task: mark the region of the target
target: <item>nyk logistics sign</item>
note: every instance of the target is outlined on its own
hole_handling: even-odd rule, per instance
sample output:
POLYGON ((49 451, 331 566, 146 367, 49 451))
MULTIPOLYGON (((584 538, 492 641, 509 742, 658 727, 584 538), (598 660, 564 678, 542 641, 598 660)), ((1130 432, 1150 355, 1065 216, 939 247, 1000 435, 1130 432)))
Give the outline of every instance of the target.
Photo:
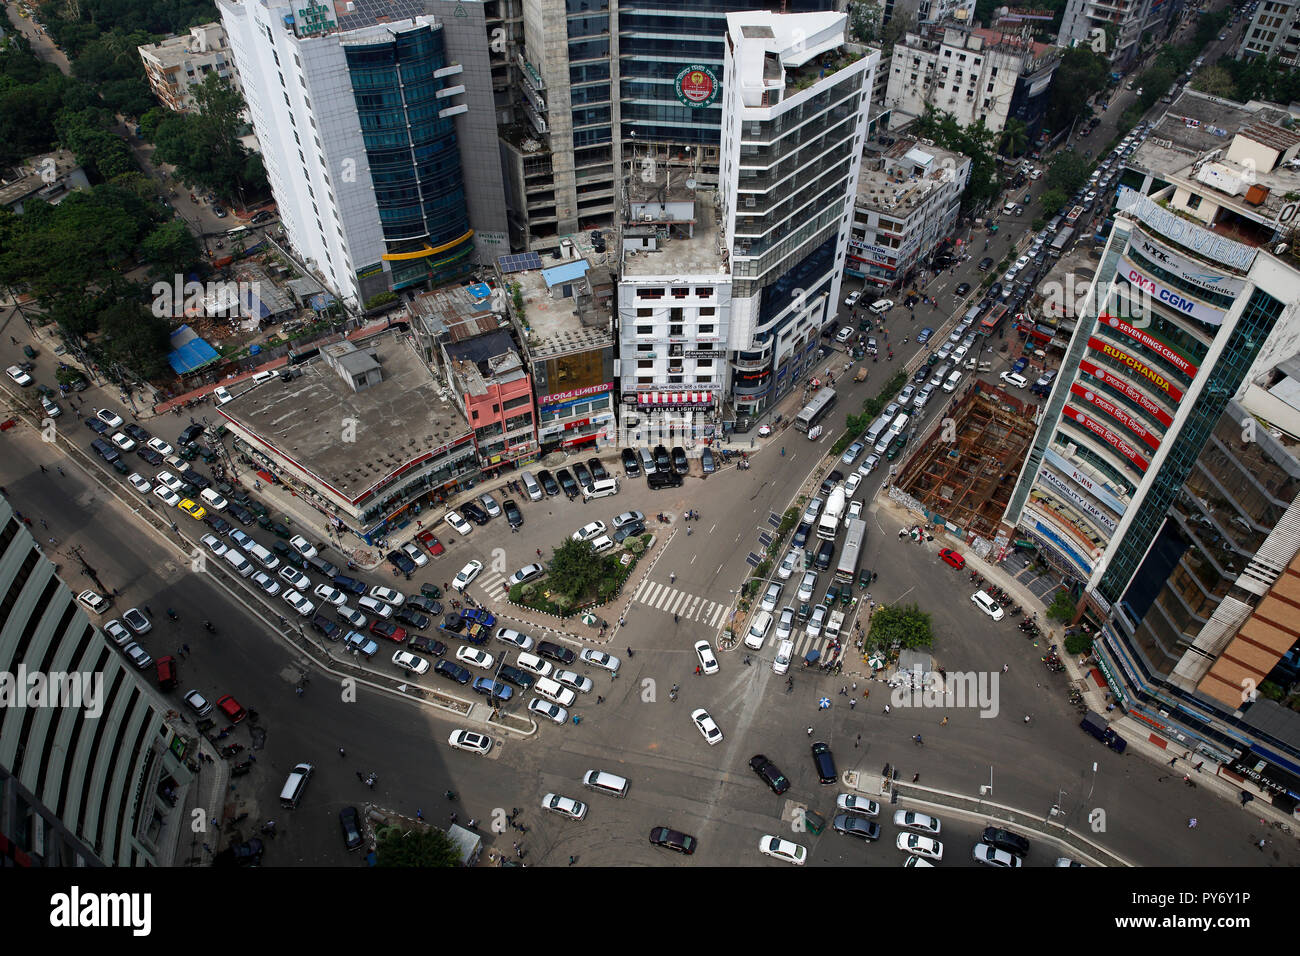
POLYGON ((1149 461, 1140 455, 1135 448, 1122 437, 1110 429, 1106 424, 1071 406, 1067 405, 1063 410, 1063 415, 1069 418, 1101 439, 1130 461, 1140 471, 1145 472, 1149 466, 1149 461))
POLYGON ((1147 365, 1137 358, 1100 339, 1090 336, 1089 347, 1132 369, 1135 374, 1145 379, 1158 389, 1168 395, 1175 404, 1182 399, 1184 393, 1156 370, 1147 365))
POLYGON ((677 74, 675 82, 675 91, 678 99, 683 105, 694 108, 708 107, 714 103, 718 97, 720 84, 712 68, 702 65, 693 65, 685 68, 677 74))

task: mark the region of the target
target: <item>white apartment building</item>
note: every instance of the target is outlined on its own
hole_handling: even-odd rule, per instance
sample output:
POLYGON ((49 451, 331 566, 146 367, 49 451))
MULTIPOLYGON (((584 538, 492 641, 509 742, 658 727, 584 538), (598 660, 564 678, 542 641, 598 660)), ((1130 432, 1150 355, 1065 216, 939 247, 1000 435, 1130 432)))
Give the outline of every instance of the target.
POLYGON ((729 341, 729 397, 737 420, 759 413, 804 381, 816 361, 821 329, 834 318, 846 258, 869 111, 867 104, 879 53, 847 41, 845 13, 776 14, 758 11, 728 14, 723 89, 723 117, 720 186, 722 226, 732 278, 729 341))
POLYGON ((716 435, 727 392, 727 361, 731 305, 731 278, 712 190, 697 190, 690 165, 653 167, 654 175, 632 178, 627 186, 625 222, 622 229, 622 264, 617 305, 623 421, 628 443, 652 444, 658 441, 686 445, 716 435))
POLYGON ((229 44, 221 24, 213 22, 191 28, 188 34, 169 37, 158 43, 139 46, 137 50, 144 66, 147 79, 154 94, 163 106, 175 112, 185 112, 195 106, 191 87, 201 83, 208 74, 214 72, 237 89, 241 88, 238 76, 233 67, 229 44))
POLYGON ((961 196, 970 176, 971 162, 968 157, 910 137, 902 137, 882 152, 865 155, 859 181, 846 273, 864 279, 885 291, 908 281, 914 268, 952 235, 958 219, 961 196))
POLYGON ((1105 24, 1110 23, 1118 27, 1114 45, 1106 44, 1104 52, 1113 66, 1123 70, 1131 65, 1139 55, 1142 36, 1150 31, 1154 37, 1161 37, 1168 30, 1173 12, 1182 10, 1182 5, 1168 0, 1068 0, 1057 41, 1060 46, 1067 48, 1082 44, 1091 46, 1098 42, 1105 42, 1105 24))
POLYGON ((1257 7, 1251 22, 1244 32, 1238 54, 1241 59, 1278 57, 1285 64, 1293 68, 1300 64, 1300 9, 1300 0, 1262 0, 1257 7))
POLYGON ((973 125, 981 117, 990 131, 1001 131, 1012 116, 1025 122, 1032 138, 1046 105, 1047 92, 1059 58, 1059 48, 1023 37, 993 30, 944 25, 907 33, 892 53, 886 105, 891 108, 890 129, 900 128, 923 114, 928 105, 954 116, 961 126, 973 125))

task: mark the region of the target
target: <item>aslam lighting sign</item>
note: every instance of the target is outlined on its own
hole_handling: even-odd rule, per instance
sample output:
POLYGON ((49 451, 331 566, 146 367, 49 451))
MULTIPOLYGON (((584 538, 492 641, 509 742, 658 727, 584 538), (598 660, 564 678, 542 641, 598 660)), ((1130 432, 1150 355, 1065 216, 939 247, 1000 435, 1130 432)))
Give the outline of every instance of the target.
POLYGON ((1145 472, 1149 467, 1149 461, 1140 455, 1135 448, 1103 422, 1067 404, 1063 410, 1063 415, 1071 419, 1109 445, 1122 455, 1141 471, 1145 472))
POLYGON ((1143 229, 1134 228, 1129 246, 1160 265, 1162 269, 1179 276, 1183 280, 1202 289, 1236 297, 1245 289, 1245 281, 1237 277, 1208 271, 1204 264, 1190 260, 1149 236, 1143 229))
POLYGON ((711 106, 719 96, 720 84, 716 74, 712 68, 704 65, 692 65, 681 70, 676 77, 674 87, 678 99, 683 105, 693 108, 701 108, 711 106))
POLYGON ((1224 320, 1225 311, 1196 299, 1191 298, 1158 282, 1141 271, 1137 265, 1125 256, 1121 256, 1120 260, 1123 265, 1123 275, 1128 281, 1173 310, 1209 325, 1220 326, 1224 320))
POLYGON ((1172 427, 1173 423, 1172 416, 1124 378, 1105 368, 1083 359, 1079 365, 1080 370, 1093 378, 1114 388, 1130 400, 1139 405, 1149 414, 1167 428, 1172 427))
POLYGON ((1163 208, 1148 197, 1127 186, 1118 189, 1117 209, 1135 216, 1161 235, 1195 252, 1208 260, 1218 262, 1243 272, 1248 271, 1258 251, 1253 247, 1222 237, 1163 208))
POLYGON ((1071 393, 1094 407, 1103 411, 1133 433, 1154 451, 1159 448, 1160 438, 1152 433, 1138 420, 1094 390, 1076 381, 1071 387, 1071 393))
POLYGON ((1169 396, 1173 403, 1177 404, 1185 394, 1156 370, 1132 355, 1100 339, 1090 337, 1088 345, 1092 349, 1102 353, 1113 360, 1129 367, 1136 374, 1169 396))

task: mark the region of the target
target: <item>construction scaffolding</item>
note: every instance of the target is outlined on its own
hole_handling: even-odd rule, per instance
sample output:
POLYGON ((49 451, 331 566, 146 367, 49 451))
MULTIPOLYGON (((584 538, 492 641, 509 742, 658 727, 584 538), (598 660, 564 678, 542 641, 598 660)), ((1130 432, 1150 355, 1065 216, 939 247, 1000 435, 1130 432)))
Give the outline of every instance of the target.
POLYGON ((975 381, 949 409, 947 414, 937 417, 911 457, 904 464, 893 481, 896 487, 917 501, 927 512, 972 535, 992 539, 996 534, 1011 495, 1022 462, 1035 433, 1038 406, 1022 401, 1001 388, 975 381))

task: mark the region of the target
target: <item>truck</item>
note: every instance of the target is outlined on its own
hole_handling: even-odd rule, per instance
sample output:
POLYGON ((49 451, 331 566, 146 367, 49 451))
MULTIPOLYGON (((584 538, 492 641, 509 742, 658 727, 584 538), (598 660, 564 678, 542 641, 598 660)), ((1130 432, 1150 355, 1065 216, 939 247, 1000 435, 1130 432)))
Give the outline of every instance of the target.
POLYGON ((843 627, 845 615, 844 611, 840 610, 836 610, 830 613, 824 629, 824 633, 827 639, 833 642, 839 638, 843 627))
POLYGON ((1084 209, 1082 205, 1075 205, 1066 216, 1065 225, 1069 227, 1073 227, 1084 213, 1084 209))
POLYGON ((846 495, 843 486, 837 485, 830 494, 829 498, 817 526, 817 535, 819 539, 834 541, 838 530, 840 519, 846 509, 847 503, 846 495))

